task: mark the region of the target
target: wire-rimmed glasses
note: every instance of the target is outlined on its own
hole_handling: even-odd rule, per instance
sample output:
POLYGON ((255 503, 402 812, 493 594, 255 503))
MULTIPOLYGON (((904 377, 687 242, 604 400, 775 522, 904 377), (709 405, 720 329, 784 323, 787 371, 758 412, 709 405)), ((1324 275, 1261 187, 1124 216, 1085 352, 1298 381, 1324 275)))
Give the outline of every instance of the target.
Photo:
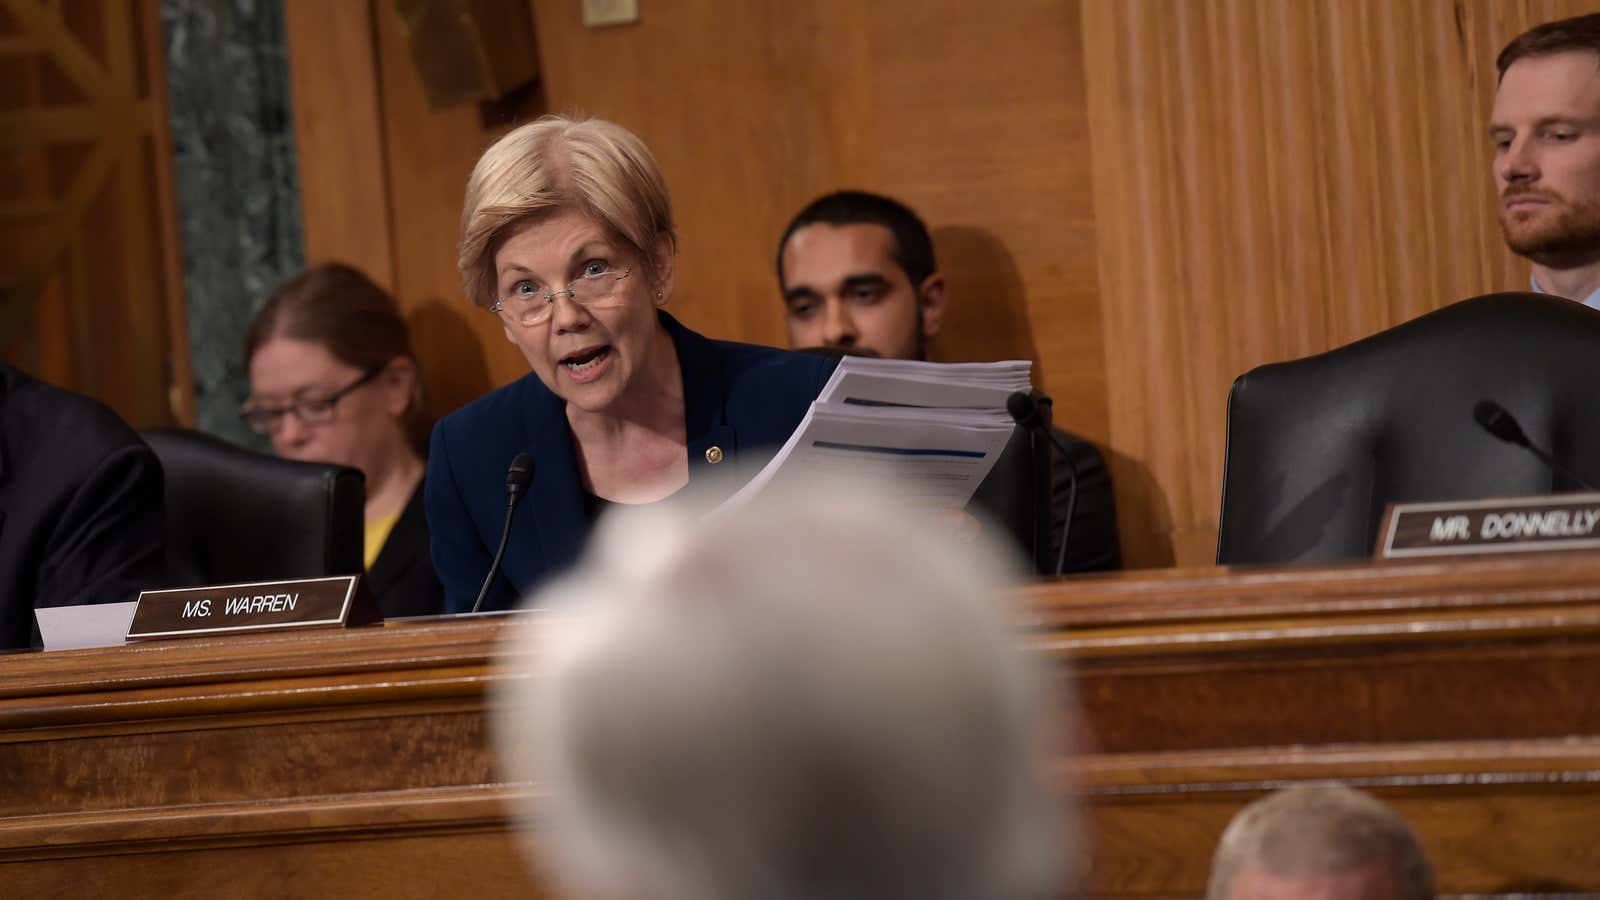
POLYGON ((496 301, 489 308, 505 321, 531 327, 542 324, 550 319, 557 298, 564 295, 583 306, 595 306, 615 297, 621 280, 630 276, 632 265, 619 269, 608 269, 592 274, 586 273, 569 283, 565 289, 540 293, 514 294, 496 301))

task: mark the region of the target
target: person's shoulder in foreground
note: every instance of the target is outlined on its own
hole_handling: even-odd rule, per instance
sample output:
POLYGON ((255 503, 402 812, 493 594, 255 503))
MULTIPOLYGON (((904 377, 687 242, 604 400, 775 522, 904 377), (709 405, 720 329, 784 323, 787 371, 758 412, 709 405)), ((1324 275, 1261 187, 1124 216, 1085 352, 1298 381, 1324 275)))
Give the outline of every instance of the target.
POLYGON ((141 589, 158 585, 163 575, 163 481, 161 467, 153 452, 113 411, 96 401, 42 382, 0 363, 0 605, 0 646, 27 646, 32 629, 32 609, 39 607, 134 600, 141 589))
POLYGON ((1014 556, 980 533, 967 540, 866 484, 826 480, 768 492, 756 503, 704 517, 683 506, 639 508, 604 519, 581 562, 529 602, 557 612, 534 627, 508 631, 507 665, 532 677, 506 677, 494 703, 498 758, 509 777, 549 785, 522 804, 542 872, 564 896, 707 900, 826 897, 835 900, 1032 900, 1061 896, 1077 882, 1077 802, 1056 776, 1074 726, 1061 658, 1044 659, 1015 638, 1014 556))

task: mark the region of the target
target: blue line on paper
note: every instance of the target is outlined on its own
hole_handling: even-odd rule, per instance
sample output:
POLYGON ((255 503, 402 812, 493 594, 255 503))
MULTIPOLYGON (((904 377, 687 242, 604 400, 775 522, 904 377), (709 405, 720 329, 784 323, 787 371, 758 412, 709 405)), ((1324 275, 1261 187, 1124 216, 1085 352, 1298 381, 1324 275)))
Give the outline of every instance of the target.
POLYGON ((812 446, 821 448, 870 453, 911 456, 949 456, 982 459, 984 452, 947 449, 923 449, 884 447, 824 441, 814 441, 812 446))

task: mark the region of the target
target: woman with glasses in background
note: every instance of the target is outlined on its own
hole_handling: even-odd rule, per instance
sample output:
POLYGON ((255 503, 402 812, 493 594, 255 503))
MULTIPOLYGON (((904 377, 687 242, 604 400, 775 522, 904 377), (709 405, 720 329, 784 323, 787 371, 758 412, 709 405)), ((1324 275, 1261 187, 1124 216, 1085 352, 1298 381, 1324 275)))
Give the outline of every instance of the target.
POLYGON ((667 188, 655 160, 638 136, 611 122, 548 116, 508 133, 483 153, 468 182, 457 259, 470 300, 497 316, 505 334, 526 358, 532 373, 443 418, 433 434, 425 491, 434 558, 452 612, 471 610, 486 578, 507 518, 507 467, 520 452, 532 455, 534 474, 521 510, 513 521, 500 574, 484 596, 483 609, 501 609, 577 558, 597 517, 611 505, 646 504, 670 498, 699 475, 759 464, 789 437, 830 375, 835 362, 771 348, 709 340, 660 309, 672 299, 676 240, 667 188))
POLYGON ((422 383, 405 324, 391 296, 353 267, 328 263, 313 267, 279 287, 266 302, 247 334, 246 347, 251 393, 240 414, 252 429, 269 437, 276 454, 290 459, 358 468, 365 475, 365 576, 386 617, 442 613, 443 590, 429 558, 429 537, 422 499, 423 461, 432 422, 426 410, 422 383))

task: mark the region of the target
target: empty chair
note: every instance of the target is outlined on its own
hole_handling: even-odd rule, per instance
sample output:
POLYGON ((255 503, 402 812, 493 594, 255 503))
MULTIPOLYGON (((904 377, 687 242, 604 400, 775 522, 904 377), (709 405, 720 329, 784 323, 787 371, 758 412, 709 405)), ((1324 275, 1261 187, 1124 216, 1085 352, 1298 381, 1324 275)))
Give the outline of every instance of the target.
POLYGON ((1226 459, 1217 556, 1219 563, 1324 562, 1369 557, 1387 503, 1542 494, 1578 488, 1525 451, 1488 435, 1476 422, 1472 410, 1481 399, 1493 399, 1515 415, 1532 441, 1550 451, 1560 463, 1592 483, 1600 477, 1600 313, 1569 300, 1534 294, 1500 293, 1465 300, 1341 348, 1309 358, 1257 368, 1236 379, 1229 397, 1226 459))
POLYGON ((166 535, 169 571, 174 587, 362 573, 364 481, 360 471, 346 467, 290 461, 244 449, 199 432, 167 428, 142 435, 159 458, 165 471, 166 535))

